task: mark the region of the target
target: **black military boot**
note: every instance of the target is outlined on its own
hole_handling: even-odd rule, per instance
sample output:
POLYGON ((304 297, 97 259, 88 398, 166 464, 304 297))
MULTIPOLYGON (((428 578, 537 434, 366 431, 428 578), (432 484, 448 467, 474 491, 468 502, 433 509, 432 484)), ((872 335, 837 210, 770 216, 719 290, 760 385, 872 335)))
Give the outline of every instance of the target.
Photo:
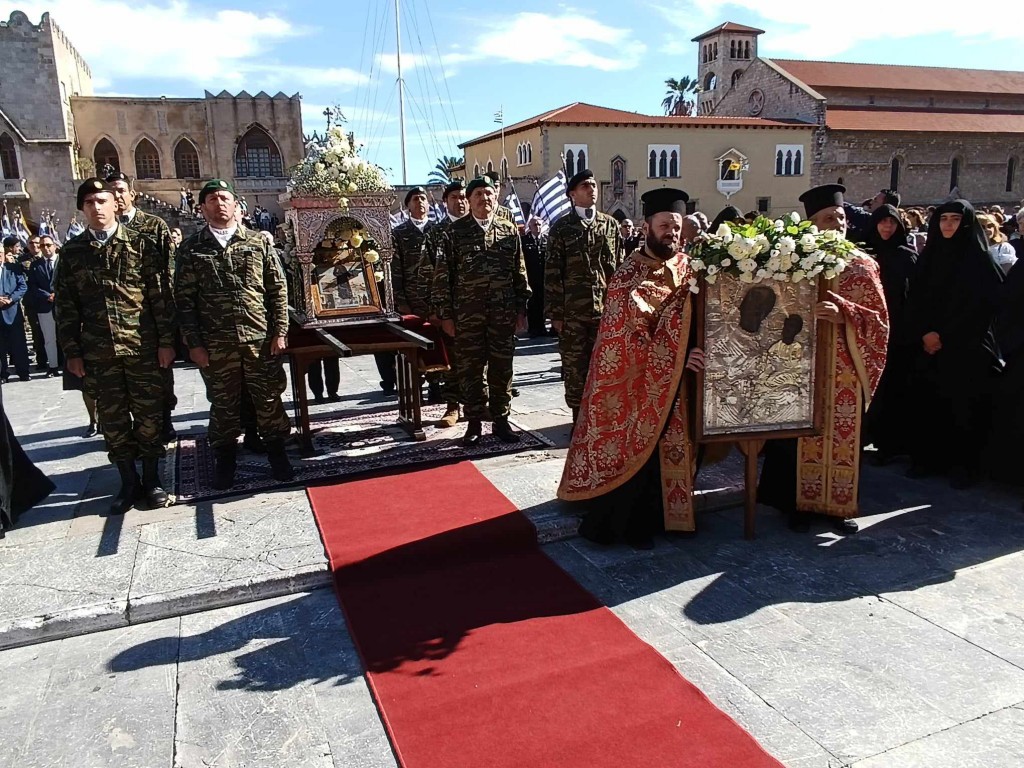
POLYGON ((469 419, 467 430, 462 441, 464 446, 471 447, 475 446, 480 442, 482 434, 482 421, 479 419, 469 419))
POLYGON ((154 457, 142 459, 142 486, 147 501, 151 509, 162 508, 168 504, 168 495, 161 485, 158 469, 158 459, 154 457))
POLYGON ((502 441, 510 444, 520 442, 520 437, 512 428, 507 418, 500 418, 494 420, 492 427, 492 433, 502 441))
POLYGON ((267 447, 255 428, 250 428, 245 431, 242 443, 244 448, 254 453, 263 454, 267 453, 267 447))
POLYGON ((214 449, 215 459, 215 471, 212 485, 215 490, 222 491, 231 489, 234 484, 236 465, 236 457, 237 445, 233 441, 231 444, 214 449))
POLYGON ((439 382, 435 381, 428 382, 428 391, 427 404, 439 404, 446 401, 442 395, 439 382))
POLYGON ((164 442, 170 442, 176 438, 176 431, 173 425, 172 410, 168 408, 163 411, 163 421, 162 438, 164 442))
POLYGON ((280 482, 289 482, 294 480, 294 472, 285 449, 283 440, 266 441, 266 450, 268 459, 271 466, 271 474, 274 479, 280 482))
POLYGON ((110 511, 111 515, 122 515, 133 508, 141 485, 134 461, 123 460, 116 462, 121 481, 121 487, 118 493, 111 502, 110 511))

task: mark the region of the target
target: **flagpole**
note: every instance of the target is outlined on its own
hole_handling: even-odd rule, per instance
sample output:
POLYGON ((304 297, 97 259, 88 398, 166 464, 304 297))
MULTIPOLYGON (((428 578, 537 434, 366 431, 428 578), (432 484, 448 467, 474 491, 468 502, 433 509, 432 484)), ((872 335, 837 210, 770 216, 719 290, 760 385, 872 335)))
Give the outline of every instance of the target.
POLYGON ((503 172, 507 167, 507 160, 505 148, 505 139, 504 122, 503 105, 499 105, 499 113, 501 120, 501 133, 502 161, 501 168, 503 172))
POLYGON ((408 185, 407 172, 406 139, 404 101, 404 80, 402 76, 401 59, 400 18, 399 0, 395 0, 396 28, 397 74, 397 80, 399 92, 401 161, 402 165, 402 185, 408 185))

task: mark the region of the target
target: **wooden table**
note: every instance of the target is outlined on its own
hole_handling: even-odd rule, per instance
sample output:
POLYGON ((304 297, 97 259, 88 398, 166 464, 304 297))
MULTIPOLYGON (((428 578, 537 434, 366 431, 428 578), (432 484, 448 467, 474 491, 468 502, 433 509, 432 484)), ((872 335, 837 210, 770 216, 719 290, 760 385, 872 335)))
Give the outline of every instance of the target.
POLYGON ((421 419, 421 399, 422 377, 419 358, 421 351, 433 349, 435 343, 427 338, 402 327, 397 320, 377 319, 355 321, 334 325, 304 327, 293 318, 289 331, 287 352, 290 360, 293 397, 296 407, 296 426, 303 455, 314 455, 308 405, 306 375, 311 365, 323 358, 336 358, 384 352, 397 353, 397 389, 399 401, 399 425, 415 440, 425 440, 421 419))

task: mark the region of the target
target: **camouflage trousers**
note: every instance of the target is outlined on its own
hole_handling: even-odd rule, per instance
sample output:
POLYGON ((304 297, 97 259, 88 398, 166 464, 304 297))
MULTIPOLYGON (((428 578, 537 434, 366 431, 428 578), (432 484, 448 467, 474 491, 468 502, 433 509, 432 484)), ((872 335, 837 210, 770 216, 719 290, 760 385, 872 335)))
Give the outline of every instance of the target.
POLYGON ((600 320, 590 321, 565 321, 559 335, 559 346, 564 380, 566 404, 571 408, 580 408, 586 383, 591 357, 596 340, 600 320))
POLYGON ((511 311, 481 309, 477 312, 460 312, 456 320, 456 334, 454 348, 457 363, 460 397, 465 409, 465 418, 481 420, 507 418, 510 413, 512 396, 511 391, 515 342, 516 314, 511 311))
POLYGON ((284 409, 281 396, 287 385, 282 358, 270 355, 268 342, 258 343, 214 346, 208 349, 210 360, 208 367, 201 369, 210 403, 209 444, 216 449, 233 443, 242 432, 242 395, 246 389, 250 395, 260 436, 265 440, 282 440, 290 434, 290 422, 284 409))
POLYGON ((165 368, 160 368, 162 390, 163 396, 163 409, 169 411, 174 410, 177 404, 177 400, 174 389, 173 363, 171 367, 165 368))
POLYGON ((165 446, 161 440, 163 399, 160 369, 154 352, 150 356, 124 357, 101 361, 85 360, 84 392, 95 398, 97 419, 105 439, 109 458, 112 463, 163 456, 165 446))

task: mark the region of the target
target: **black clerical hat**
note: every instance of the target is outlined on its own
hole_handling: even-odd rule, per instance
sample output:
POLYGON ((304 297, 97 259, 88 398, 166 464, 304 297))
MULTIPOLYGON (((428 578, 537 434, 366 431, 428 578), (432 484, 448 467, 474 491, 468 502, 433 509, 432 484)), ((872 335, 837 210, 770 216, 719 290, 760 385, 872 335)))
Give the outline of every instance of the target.
POLYGON ((844 195, 846 188, 839 184, 827 184, 812 188, 801 195, 799 199, 805 206, 806 215, 810 217, 825 208, 840 207, 844 204, 844 195))
POLYGON ((658 213, 664 212, 677 213, 683 216, 687 215, 686 204, 689 200, 688 194, 683 190, 671 188, 659 188, 647 192, 641 196, 642 209, 644 218, 648 218, 658 213))
POLYGON ((594 174, 590 169, 585 169, 580 171, 570 178, 567 183, 567 194, 573 190, 577 186, 586 180, 594 178, 594 174))
POLYGON ((107 193, 113 193, 106 181, 98 177, 94 177, 83 182, 78 189, 77 194, 77 209, 82 210, 86 197, 92 194, 104 192, 107 193))
POLYGON ((418 187, 414 187, 407 192, 404 199, 404 206, 407 208, 412 197, 417 194, 421 194, 427 197, 427 192, 425 188, 421 186, 416 186, 418 187))

